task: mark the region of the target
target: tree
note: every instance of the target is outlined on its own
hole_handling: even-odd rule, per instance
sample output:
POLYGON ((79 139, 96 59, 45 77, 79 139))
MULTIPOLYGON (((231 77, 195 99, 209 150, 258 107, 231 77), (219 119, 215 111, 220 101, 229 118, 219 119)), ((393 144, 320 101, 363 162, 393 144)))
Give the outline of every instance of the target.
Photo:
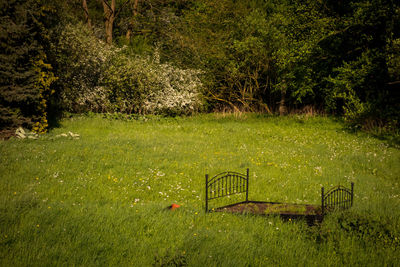
POLYGON ((389 0, 366 0, 341 4, 341 18, 336 25, 337 31, 323 42, 321 42, 322 52, 331 64, 326 65, 329 73, 326 78, 327 83, 326 92, 327 103, 331 109, 337 109, 343 107, 346 120, 356 126, 360 127, 373 123, 383 124, 400 118, 399 105, 400 100, 392 86, 396 78, 392 67, 396 65, 396 40, 399 36, 399 30, 398 15, 399 5, 389 0))
POLYGON ((116 0, 111 0, 111 4, 109 0, 101 0, 103 6, 104 14, 105 31, 106 35, 106 43, 108 44, 112 44, 113 36, 113 30, 114 22, 116 18, 125 5, 129 2, 129 0, 123 1, 118 9, 116 9, 116 0))
POLYGON ((194 68, 201 68, 204 72, 203 79, 208 88, 204 93, 212 108, 223 108, 227 106, 233 110, 250 110, 261 109, 269 111, 268 105, 262 102, 267 99, 268 87, 269 57, 268 42, 265 38, 267 30, 266 19, 266 8, 262 1, 237 1, 225 0, 217 1, 208 0, 204 1, 193 1, 192 5, 187 5, 187 10, 181 11, 182 15, 173 22, 164 41, 164 47, 168 48, 168 58, 174 60, 179 64, 194 68))
POLYGON ((115 1, 117 0, 111 0, 111 4, 110 6, 109 1, 105 0, 102 0, 103 7, 104 11, 105 31, 106 35, 106 43, 110 44, 112 43, 113 33, 113 24, 116 16, 115 15, 115 1))
POLYGON ((132 12, 132 16, 128 24, 128 28, 126 33, 126 37, 127 41, 131 41, 130 40, 132 33, 132 29, 135 22, 136 18, 138 14, 138 6, 139 0, 134 0, 133 3, 132 12))
POLYGON ((38 132, 45 132, 47 127, 47 103, 50 96, 53 92, 50 86, 56 79, 53 74, 51 65, 46 63, 47 57, 45 51, 46 41, 48 38, 45 25, 43 22, 48 14, 45 12, 51 12, 47 6, 43 5, 38 1, 9 0, 0 2, 0 103, 0 128, 14 128, 20 126, 31 128, 38 132))
POLYGON ((333 30, 333 25, 334 20, 321 13, 321 8, 316 1, 305 1, 296 1, 296 4, 283 2, 277 5, 276 10, 271 17, 271 23, 273 31, 273 55, 275 66, 276 75, 274 89, 280 93, 281 97, 279 104, 281 113, 285 113, 285 101, 287 97, 290 98, 292 104, 301 103, 309 101, 312 105, 315 94, 316 82, 314 78, 315 74, 312 63, 316 54, 319 49, 319 42, 327 37, 333 30))
POLYGON ((89 15, 89 11, 88 7, 87 2, 86 0, 82 0, 82 7, 84 11, 84 14, 86 22, 90 30, 91 28, 92 30, 92 25, 91 20, 89 15))

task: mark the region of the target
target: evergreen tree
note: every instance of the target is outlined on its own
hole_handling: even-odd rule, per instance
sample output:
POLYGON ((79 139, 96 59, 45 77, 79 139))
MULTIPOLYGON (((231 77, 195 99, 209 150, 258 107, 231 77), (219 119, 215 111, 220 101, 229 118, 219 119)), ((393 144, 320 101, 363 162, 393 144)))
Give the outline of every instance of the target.
POLYGON ((34 130, 41 132, 45 131, 47 124, 47 115, 46 111, 48 98, 51 93, 50 85, 55 79, 51 71, 51 66, 45 63, 46 55, 44 49, 45 35, 45 29, 41 21, 44 15, 45 9, 38 1, 10 0, 8 1, 1 1, 0 6, 0 129, 13 128, 20 126, 31 128, 36 127, 34 130))

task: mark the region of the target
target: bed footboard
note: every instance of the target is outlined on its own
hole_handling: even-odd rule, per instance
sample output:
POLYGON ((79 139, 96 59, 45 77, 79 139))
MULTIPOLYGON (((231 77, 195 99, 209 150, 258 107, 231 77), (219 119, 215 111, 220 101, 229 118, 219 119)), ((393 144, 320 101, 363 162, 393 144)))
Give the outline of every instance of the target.
POLYGON ((337 209, 347 209, 351 207, 352 207, 353 203, 354 189, 354 184, 352 181, 351 186, 351 188, 349 189, 340 185, 332 188, 325 193, 324 191, 324 187, 322 187, 321 192, 321 202, 322 214, 324 215, 327 211, 331 211, 337 209))

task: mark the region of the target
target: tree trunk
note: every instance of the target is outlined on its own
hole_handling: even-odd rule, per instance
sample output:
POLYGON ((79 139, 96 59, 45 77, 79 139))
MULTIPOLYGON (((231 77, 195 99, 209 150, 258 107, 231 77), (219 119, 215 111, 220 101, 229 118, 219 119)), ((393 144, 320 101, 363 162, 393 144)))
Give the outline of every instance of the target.
POLYGON ((130 23, 129 21, 128 29, 126 34, 126 38, 129 42, 131 37, 133 25, 135 22, 136 17, 138 13, 137 8, 138 10, 138 4, 139 0, 134 0, 133 11, 133 18, 132 16, 130 23))
POLYGON ((92 29, 91 18, 90 20, 89 14, 89 10, 87 5, 87 1, 85 0, 82 1, 82 6, 84 10, 86 22, 88 25, 89 29, 92 29))
POLYGON ((106 42, 108 44, 112 44, 112 41, 113 25, 115 18, 115 9, 116 1, 114 0, 111 1, 111 6, 108 1, 109 0, 102 0, 104 12, 105 22, 106 42))
POLYGON ((286 90, 284 89, 282 90, 281 91, 281 101, 279 103, 279 112, 280 116, 286 115, 288 113, 287 108, 285 104, 285 100, 286 90))

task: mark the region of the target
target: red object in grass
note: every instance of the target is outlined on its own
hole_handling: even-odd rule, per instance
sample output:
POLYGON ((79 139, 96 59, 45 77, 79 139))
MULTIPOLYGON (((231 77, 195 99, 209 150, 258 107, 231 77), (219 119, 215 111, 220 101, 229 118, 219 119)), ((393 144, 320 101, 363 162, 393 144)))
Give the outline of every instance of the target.
POLYGON ((174 210, 181 207, 180 206, 180 205, 173 203, 172 205, 168 207, 170 210, 174 210))

